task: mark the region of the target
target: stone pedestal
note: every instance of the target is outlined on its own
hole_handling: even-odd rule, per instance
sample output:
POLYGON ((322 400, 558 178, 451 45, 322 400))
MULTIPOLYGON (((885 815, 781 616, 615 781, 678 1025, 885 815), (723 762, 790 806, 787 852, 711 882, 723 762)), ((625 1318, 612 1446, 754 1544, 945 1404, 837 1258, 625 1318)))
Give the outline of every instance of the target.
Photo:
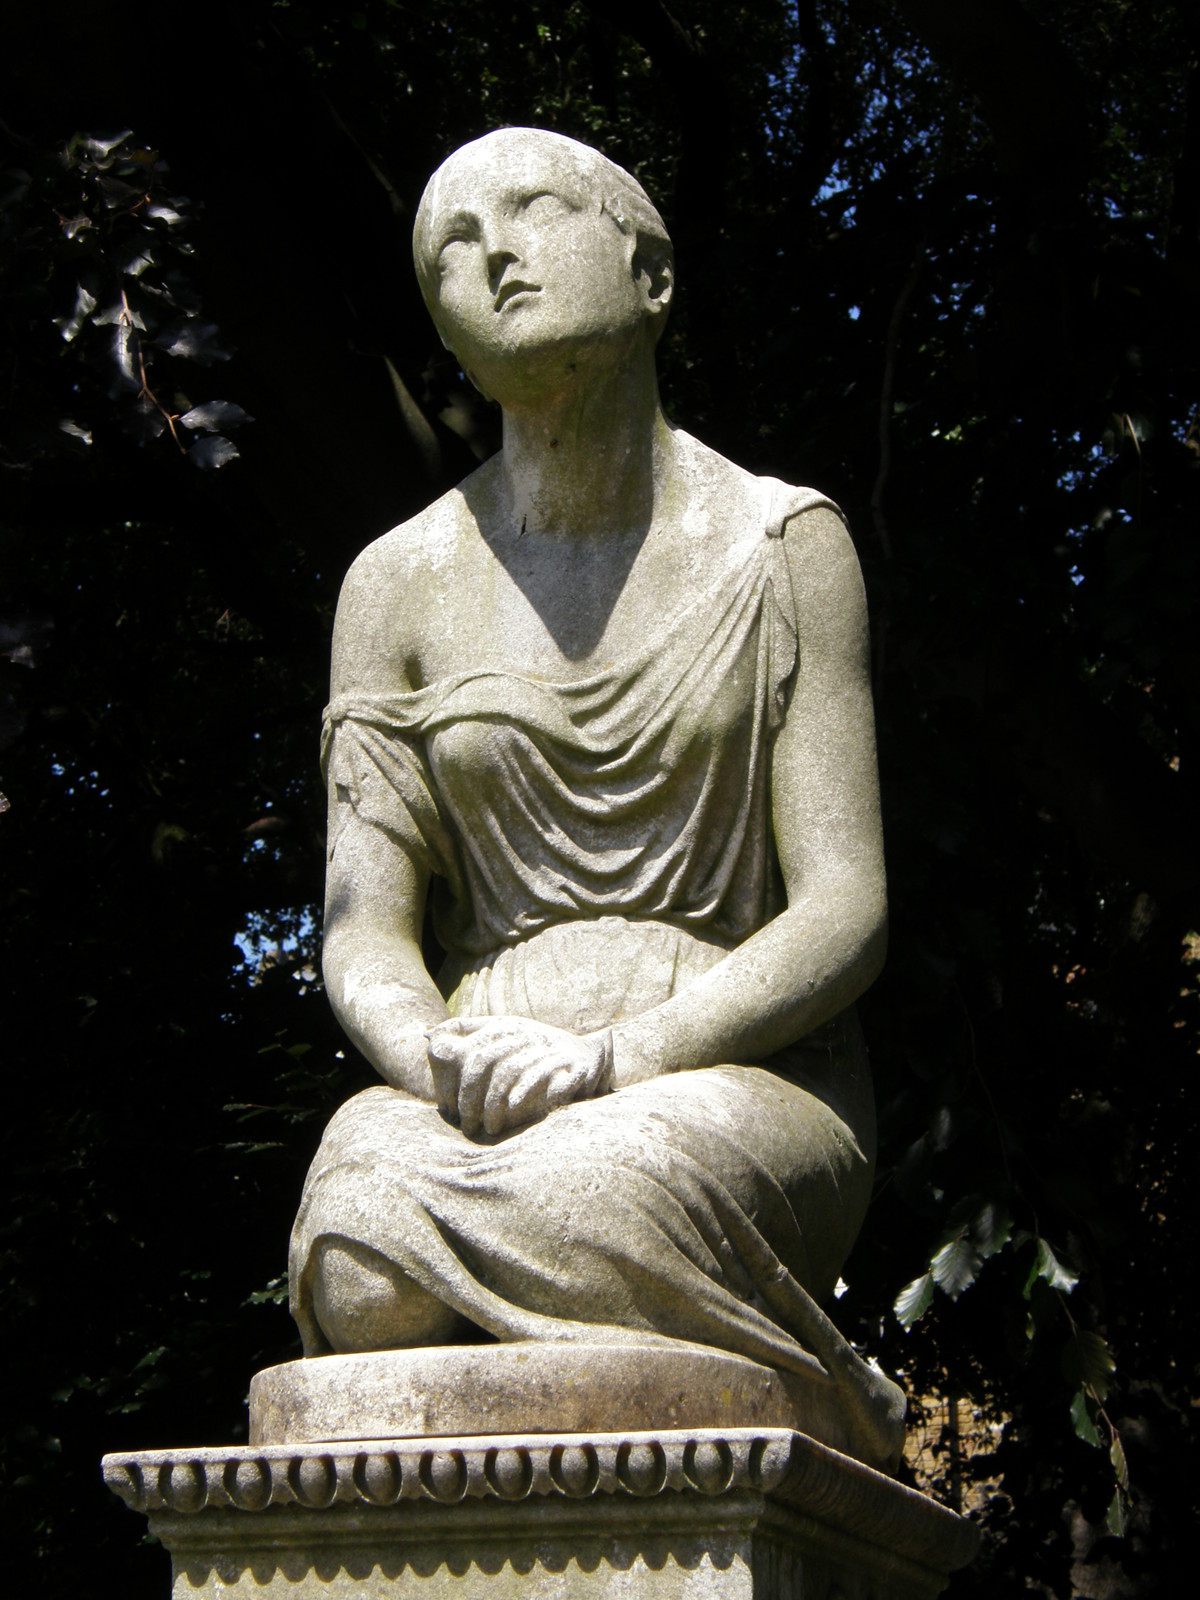
POLYGON ((789 1376, 702 1346, 630 1343, 607 1345, 492 1345, 326 1357, 269 1368, 251 1384, 251 1444, 241 1447, 141 1452, 104 1458, 105 1481, 130 1507, 144 1513, 173 1560, 173 1600, 673 1600, 931 1600, 975 1550, 975 1531, 952 1513, 830 1446, 840 1429, 837 1401, 823 1369, 789 1376))
MULTIPOLYGON (((684 1341, 648 1341, 631 1336, 622 1342, 514 1342, 423 1348, 308 1358, 265 1369, 252 1378, 249 1400, 249 1437, 252 1444, 479 1435, 602 1432, 692 1428, 768 1427, 793 1429, 845 1453, 852 1453, 844 1409, 831 1378, 814 1358, 799 1372, 781 1372, 740 1356, 684 1341)), ((903 1440, 903 1420, 896 1416, 894 1445, 897 1457, 903 1440)))
POLYGON ((793 1430, 782 1429, 676 1429, 602 1434, 550 1434, 158 1451, 105 1458, 105 1481, 132 1507, 143 1512, 174 1561, 173 1600, 478 1600, 710 1600, 933 1600, 951 1572, 975 1553, 975 1530, 929 1500, 793 1430))

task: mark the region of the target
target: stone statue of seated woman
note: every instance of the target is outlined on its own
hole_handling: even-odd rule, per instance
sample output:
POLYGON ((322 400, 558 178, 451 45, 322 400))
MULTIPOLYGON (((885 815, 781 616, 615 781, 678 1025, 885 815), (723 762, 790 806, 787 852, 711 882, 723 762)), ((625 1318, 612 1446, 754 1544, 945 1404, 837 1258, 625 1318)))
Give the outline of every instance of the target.
POLYGON ((367 548, 349 571, 338 608, 323 746, 330 815, 324 969, 337 1017, 384 1082, 352 1098, 331 1120, 307 1180, 291 1250, 292 1307, 308 1354, 496 1341, 688 1341, 786 1372, 819 1360, 838 1390, 856 1452, 878 1462, 895 1455, 900 1392, 856 1355, 822 1311, 860 1226, 872 1184, 874 1133, 869 1069, 852 1004, 877 975, 885 950, 886 906, 863 588, 852 544, 837 508, 819 492, 751 476, 666 421, 658 399, 654 354, 673 296, 673 255, 661 218, 635 179, 593 150, 555 133, 510 128, 460 148, 428 183, 413 241, 421 289, 442 338, 473 382, 503 408, 503 448, 453 491, 367 548), (421 942, 427 894, 446 962, 427 972, 421 942))

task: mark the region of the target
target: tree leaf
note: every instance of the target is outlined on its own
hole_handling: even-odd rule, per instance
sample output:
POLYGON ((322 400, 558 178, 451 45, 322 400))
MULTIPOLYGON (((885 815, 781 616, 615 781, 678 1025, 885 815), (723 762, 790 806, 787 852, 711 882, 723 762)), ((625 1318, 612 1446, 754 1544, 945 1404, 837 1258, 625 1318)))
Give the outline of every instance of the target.
POLYGON ((241 454, 230 441, 217 433, 195 441, 187 451, 188 459, 201 468, 207 470, 216 470, 241 454))
POLYGON ((76 302, 70 318, 54 318, 54 324, 59 327, 63 341, 71 342, 78 334, 98 302, 83 285, 77 285, 76 302))
POLYGON ((109 156, 118 146, 133 135, 133 129, 125 129, 118 133, 110 135, 96 135, 87 138, 84 147, 87 153, 95 159, 103 160, 109 156))
POLYGON ((146 324, 140 312, 121 300, 117 300, 103 310, 94 314, 91 319, 95 325, 119 325, 125 322, 143 331, 146 329, 146 324))
POLYGON ((145 191, 140 187, 111 176, 104 176, 97 180, 104 199, 106 209, 115 210, 122 207, 129 208, 135 207, 143 197, 145 191))
POLYGON ((1106 1514, 1105 1523, 1107 1531, 1114 1536, 1119 1538, 1124 1536, 1127 1520, 1127 1497, 1118 1485, 1106 1514))
POLYGON ((1114 1357, 1104 1338, 1093 1330, 1082 1329, 1074 1332, 1063 1348, 1061 1366, 1064 1374, 1073 1385, 1090 1387, 1098 1400, 1103 1402, 1109 1391, 1111 1378, 1116 1369, 1114 1357))
POLYGON ((1059 1261, 1048 1243, 1038 1236, 1035 1258, 1023 1290, 1024 1296, 1028 1300, 1036 1278, 1043 1278, 1052 1288, 1068 1295, 1077 1285, 1078 1277, 1070 1273, 1059 1261))
POLYGON ((982 1261, 968 1233, 963 1231, 941 1247, 931 1260, 930 1267, 934 1281, 953 1299, 957 1299, 975 1279, 982 1261))
POLYGON ((1096 1448, 1101 1446, 1101 1436, 1090 1413, 1086 1392, 1082 1388, 1076 1391, 1070 1406, 1070 1413, 1074 1430, 1077 1436, 1086 1443, 1096 1448))
POLYGON ((214 432, 218 430, 237 426, 241 423, 254 420, 241 407, 231 402, 218 400, 201 404, 188 410, 179 420, 186 428, 214 432))
POLYGON ((986 1201, 976 1215, 971 1226, 971 1234, 981 1260, 985 1260, 996 1254, 1009 1240, 1011 1235, 1011 1220, 1004 1208, 992 1201, 986 1201))
POLYGON ((906 1331, 921 1317, 928 1308, 933 1299, 933 1280, 931 1274, 927 1272, 905 1286, 895 1300, 893 1309, 897 1319, 906 1331))
POLYGON ((111 344, 111 352, 116 368, 116 374, 109 393, 116 393, 122 388, 139 392, 141 388, 141 381, 135 366, 138 353, 138 342, 135 332, 128 322, 120 322, 114 326, 111 344))
POLYGON ((159 336, 155 343, 169 355, 191 359, 202 365, 209 365, 215 362, 229 359, 229 353, 217 343, 218 329, 216 324, 189 319, 159 336))
POLYGON ((1129 1474, 1123 1444, 1118 1433, 1114 1432, 1111 1440, 1109 1454, 1110 1460, 1119 1489, 1127 1491, 1129 1487, 1129 1474))

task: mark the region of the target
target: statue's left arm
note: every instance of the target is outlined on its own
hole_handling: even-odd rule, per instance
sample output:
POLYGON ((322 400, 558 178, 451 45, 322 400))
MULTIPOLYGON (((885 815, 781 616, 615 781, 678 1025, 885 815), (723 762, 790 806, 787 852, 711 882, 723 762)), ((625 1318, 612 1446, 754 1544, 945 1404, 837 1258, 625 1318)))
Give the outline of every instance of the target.
POLYGON ((871 984, 882 966, 886 945, 886 892, 869 663, 869 640, 863 580, 849 534, 835 512, 818 507, 791 520, 783 534, 797 615, 800 657, 795 686, 772 756, 771 813, 776 847, 787 893, 787 908, 686 989, 655 1009, 614 1027, 612 1083, 615 1089, 666 1072, 700 1066, 762 1060, 843 1010, 871 984))

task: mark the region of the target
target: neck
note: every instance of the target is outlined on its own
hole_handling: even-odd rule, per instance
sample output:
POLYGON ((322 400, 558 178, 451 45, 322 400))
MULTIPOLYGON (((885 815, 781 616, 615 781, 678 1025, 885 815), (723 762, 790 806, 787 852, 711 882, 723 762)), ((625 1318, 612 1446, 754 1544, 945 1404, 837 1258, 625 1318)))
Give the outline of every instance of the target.
POLYGON ((523 531, 567 537, 586 537, 649 528, 672 458, 671 433, 661 410, 652 359, 580 374, 578 381, 535 403, 504 408, 502 472, 515 526, 523 531))

